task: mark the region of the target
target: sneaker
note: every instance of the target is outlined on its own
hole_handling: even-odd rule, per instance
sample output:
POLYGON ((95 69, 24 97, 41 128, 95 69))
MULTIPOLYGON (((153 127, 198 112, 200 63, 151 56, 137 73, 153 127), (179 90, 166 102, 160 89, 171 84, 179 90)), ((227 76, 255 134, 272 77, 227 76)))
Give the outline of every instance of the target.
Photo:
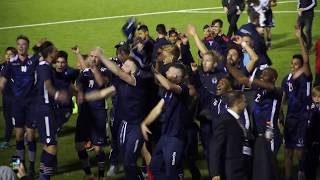
POLYGON ((111 165, 108 171, 107 172, 107 176, 113 177, 116 176, 117 169, 115 165, 111 165))
POLYGON ((0 145, 0 150, 3 150, 9 148, 9 142, 3 141, 5 142, 1 142, 0 145))

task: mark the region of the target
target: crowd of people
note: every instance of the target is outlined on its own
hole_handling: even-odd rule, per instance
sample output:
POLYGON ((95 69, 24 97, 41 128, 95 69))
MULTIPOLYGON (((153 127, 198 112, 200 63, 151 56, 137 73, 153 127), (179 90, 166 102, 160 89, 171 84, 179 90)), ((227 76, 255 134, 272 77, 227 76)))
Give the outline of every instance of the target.
MULTIPOLYGON (((312 86, 313 78, 308 58, 312 48, 310 24, 308 24, 307 36, 302 33, 307 20, 303 16, 311 16, 309 5, 303 1, 299 6, 299 20, 294 30, 301 52, 287 58, 292 68, 282 81, 281 86, 277 86, 278 73, 268 55, 268 51, 271 47, 272 7, 276 5, 276 1, 265 1, 249 0, 248 5, 249 23, 237 28, 237 21, 245 6, 242 0, 222 1, 230 26, 226 36, 222 31, 223 23, 222 19, 215 19, 208 25, 203 26, 203 35, 200 35, 194 25, 188 25, 184 34, 173 28, 167 29, 163 23, 156 26, 157 38, 153 39, 149 33, 149 27, 145 24, 136 23, 134 18, 129 19, 122 29, 127 39, 115 45, 115 57, 107 57, 101 47, 95 47, 87 53, 81 52, 79 46, 74 46, 71 50, 77 61, 77 66, 73 68, 68 65, 68 53, 57 49, 53 42, 43 39, 32 47, 33 55, 28 54, 29 38, 20 34, 16 40, 16 48, 8 47, 5 51, 5 60, 0 67, 0 88, 2 92, 3 108, 5 123, 5 141, 0 144, 2 148, 8 148, 14 128, 16 144, 16 156, 20 158, 29 178, 34 178, 36 174, 36 130, 40 141, 43 145, 40 159, 39 176, 40 180, 46 180, 53 176, 57 168, 58 133, 63 130, 63 125, 70 119, 74 105, 71 97, 75 96, 79 110, 75 126, 74 139, 75 149, 84 172, 84 179, 105 179, 105 176, 115 176, 120 166, 124 168, 124 178, 128 180, 143 179, 155 180, 170 179, 184 179, 185 167, 189 170, 193 180, 200 180, 202 175, 197 165, 199 139, 203 148, 206 165, 210 179, 219 180, 279 179, 278 175, 277 154, 282 143, 285 149, 285 179, 316 179, 316 172, 320 151, 320 100, 319 71, 316 72, 316 83, 312 86), (97 174, 92 172, 88 153, 89 149, 95 153, 97 164, 97 174), (107 133, 111 135, 111 150, 108 159, 104 148, 108 143, 107 133), (191 54, 189 41, 194 41, 199 54, 191 54), (293 161, 295 155, 298 160, 298 172, 293 171, 293 161), (112 107, 108 109, 106 101, 108 97, 112 97, 112 107), (137 162, 140 157, 145 168, 141 169, 137 162), (106 161, 110 161, 110 167, 105 175, 106 161), (28 150, 28 162, 25 157, 26 145, 28 150)), ((315 47, 320 58, 320 40, 315 47)))

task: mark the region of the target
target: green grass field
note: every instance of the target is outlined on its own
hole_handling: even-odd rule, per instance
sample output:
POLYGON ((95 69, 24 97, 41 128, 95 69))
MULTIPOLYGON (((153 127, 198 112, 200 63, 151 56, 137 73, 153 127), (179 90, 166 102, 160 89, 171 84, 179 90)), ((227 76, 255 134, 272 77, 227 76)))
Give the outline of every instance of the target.
MULTIPOLYGON (((54 42, 58 49, 65 50, 69 53, 69 63, 75 66, 75 59, 71 53, 70 48, 76 44, 80 46, 83 53, 88 52, 92 47, 99 46, 104 48, 106 56, 112 56, 115 54, 113 46, 118 42, 124 39, 120 29, 129 15, 138 14, 138 20, 148 25, 152 36, 155 37, 155 28, 157 24, 162 23, 166 24, 167 28, 176 27, 179 31, 183 32, 187 24, 195 24, 200 33, 204 24, 210 24, 213 18, 221 18, 225 21, 224 32, 228 27, 225 16, 221 8, 212 10, 202 8, 220 7, 220 1, 206 0, 199 1, 195 0, 163 0, 159 1, 151 0, 137 0, 133 1, 125 0, 94 0, 88 1, 80 0, 58 0, 50 1, 30 0, 26 1, 16 0, 0 1, 0 53, 4 52, 5 48, 9 46, 15 46, 15 39, 17 35, 23 34, 29 37, 32 45, 37 41, 44 37, 54 42), (31 24, 39 24, 34 26, 24 27, 11 27, 31 24), (51 22, 61 22, 44 25, 40 23, 48 23, 51 22), (105 18, 93 20, 92 18, 99 18, 103 17, 105 18), (190 11, 190 9, 199 9, 201 9, 190 11), (188 11, 177 11, 188 9, 188 11), (72 20, 82 20, 75 22, 72 20)), ((278 84, 289 70, 291 56, 295 53, 299 53, 299 47, 296 39, 294 35, 294 27, 297 17, 296 9, 296 2, 287 1, 277 5, 273 10, 279 12, 274 14, 276 26, 273 30, 272 50, 268 52, 279 74, 278 84)), ((82 178, 83 173, 75 151, 73 142, 75 121, 76 115, 66 124, 65 129, 59 139, 59 148, 58 157, 59 165, 57 175, 52 178, 58 180, 77 179, 82 178)), ((313 40, 320 38, 320 18, 319 7, 317 7, 313 24, 313 40)), ((8 150, 0 151, 0 165, 8 165, 10 158, 15 152, 15 147, 11 146, 8 150)), ((204 176, 208 176, 204 163, 202 154, 200 154, 199 165, 204 176)), ((279 151, 279 165, 280 173, 283 174, 283 151, 279 151)), ((237 25, 243 24, 247 22, 247 13, 242 15, 237 25)), ((1 115, 0 126, 0 135, 3 136, 4 126, 4 121, 1 115)), ((191 42, 192 50, 195 59, 197 56, 196 49, 192 40, 191 42)), ((310 57, 313 70, 315 57, 313 51, 310 57)), ((41 146, 38 144, 37 162, 39 159, 41 146)), ((186 172, 186 177, 190 177, 190 173, 186 172)), ((14 145, 14 137, 10 143, 14 145)), ((117 179, 121 178, 121 173, 117 179)))

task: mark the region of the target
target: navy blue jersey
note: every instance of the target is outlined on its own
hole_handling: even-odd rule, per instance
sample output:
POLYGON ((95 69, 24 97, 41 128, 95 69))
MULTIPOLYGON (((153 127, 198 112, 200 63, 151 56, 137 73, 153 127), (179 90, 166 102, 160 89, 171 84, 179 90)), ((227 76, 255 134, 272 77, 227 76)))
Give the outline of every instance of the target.
MULTIPOLYGON (((77 83, 81 89, 83 93, 88 93, 96 90, 100 90, 106 87, 104 85, 100 86, 99 85, 96 81, 94 77, 93 72, 88 68, 87 68, 81 72, 79 77, 77 81, 77 83)), ((89 102, 85 102, 82 104, 81 105, 83 106, 87 106, 92 109, 104 109, 106 108, 105 99, 102 99, 98 100, 89 102)), ((109 73, 106 68, 101 67, 100 70, 102 76, 107 77, 108 77, 109 73)))
POLYGON ((215 70, 214 72, 210 72, 206 73, 201 70, 199 71, 200 81, 203 87, 204 88, 209 92, 214 95, 216 94, 216 90, 218 82, 221 78, 226 76, 226 73, 222 72, 223 71, 215 70))
POLYGON ((268 120, 271 124, 269 125, 274 128, 274 132, 279 134, 280 132, 277 125, 279 116, 281 103, 282 99, 282 90, 276 88, 270 91, 267 90, 262 88, 258 88, 256 92, 256 95, 254 99, 253 112, 252 112, 254 127, 254 132, 256 135, 260 134, 264 134, 266 129, 267 124, 268 120))
POLYGON ((206 46, 208 50, 212 50, 220 54, 220 55, 224 55, 222 54, 224 53, 220 45, 216 40, 215 42, 215 39, 210 36, 209 36, 204 39, 203 40, 204 45, 206 46))
POLYGON ((20 60, 18 55, 13 58, 12 58, 8 64, 2 72, 2 74, 8 81, 11 80, 12 82, 12 92, 15 97, 19 97, 24 98, 34 95, 35 75, 36 67, 38 66, 39 62, 39 57, 34 55, 34 56, 27 57, 24 61, 20 60))
POLYGON ((292 78, 293 74, 289 74, 283 79, 282 86, 283 89, 286 94, 287 98, 288 106, 287 115, 286 119, 302 120, 306 120, 304 118, 310 106, 311 100, 311 87, 312 77, 308 77, 304 74, 300 75, 298 78, 294 79, 292 78))
MULTIPOLYGON (((12 83, 13 83, 11 79, 6 79, 8 80, 2 93, 4 96, 12 96, 12 83)), ((3 72, 8 64, 8 63, 5 62, 5 63, 0 64, 0 74, 2 77, 3 72)))
POLYGON ((184 138, 185 134, 185 127, 187 119, 188 109, 188 105, 187 105, 189 93, 189 90, 187 86, 188 85, 182 84, 180 86, 182 90, 180 94, 177 94, 167 90, 163 98, 165 102, 164 107, 165 108, 163 117, 162 134, 163 135, 172 136, 170 137, 184 138))
POLYGON ((147 81, 149 80, 141 77, 139 71, 135 76, 136 82, 136 86, 129 85, 129 84, 124 81, 120 80, 120 82, 116 84, 115 84, 118 101, 116 107, 116 115, 119 120, 123 120, 127 122, 129 124, 140 124, 142 121, 146 116, 148 112, 149 107, 147 107, 148 103, 149 97, 147 96, 149 87, 147 81))
POLYGON ((78 69, 75 69, 68 67, 61 72, 54 71, 54 85, 57 90, 64 90, 68 92, 69 92, 70 98, 69 102, 65 104, 63 104, 56 102, 56 107, 61 108, 71 108, 73 107, 72 96, 72 92, 71 85, 73 85, 78 77, 80 72, 78 69))
POLYGON ((37 78, 36 87, 36 103, 39 105, 48 105, 53 107, 54 99, 53 97, 49 96, 47 88, 45 86, 45 82, 46 80, 50 80, 53 84, 54 82, 54 74, 53 69, 50 63, 46 61, 41 61, 36 69, 37 78))

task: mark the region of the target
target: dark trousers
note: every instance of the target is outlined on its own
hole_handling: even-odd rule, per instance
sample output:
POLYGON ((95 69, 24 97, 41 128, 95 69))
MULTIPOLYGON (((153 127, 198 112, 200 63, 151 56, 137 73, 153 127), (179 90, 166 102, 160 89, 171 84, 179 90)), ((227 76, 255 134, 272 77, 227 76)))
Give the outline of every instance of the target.
POLYGON ((153 173, 153 179, 156 180, 179 180, 183 179, 183 171, 182 167, 183 155, 185 146, 183 141, 175 137, 173 137, 162 135, 159 141, 159 142, 152 155, 150 166, 151 170, 153 173))
POLYGON ((298 25, 301 27, 302 37, 306 43, 307 45, 307 50, 311 50, 312 46, 312 26, 314 15, 314 11, 312 10, 308 10, 310 11, 303 12, 301 16, 298 17, 298 25), (306 28, 306 32, 304 33, 303 29, 306 28))
POLYGON ((141 150, 144 140, 140 129, 140 125, 138 124, 128 124, 128 122, 124 121, 122 121, 120 125, 118 140, 119 144, 120 156, 121 157, 124 169, 125 176, 124 180, 138 180, 142 179, 142 173, 138 167, 137 164, 138 157, 140 156, 141 150))
POLYGON ((116 165, 118 164, 119 148, 119 140, 118 142, 119 129, 121 122, 115 116, 115 111, 113 107, 110 112, 110 129, 112 138, 111 141, 111 145, 110 160, 110 164, 112 165, 116 165))
POLYGON ((196 164, 196 162, 198 154, 198 135, 199 129, 196 123, 194 123, 189 127, 188 127, 186 131, 187 131, 186 146, 185 150, 187 165, 190 172, 192 176, 192 180, 196 180, 201 179, 201 174, 199 169, 196 164))
POLYGON ((238 31, 237 22, 239 18, 240 15, 238 15, 235 13, 231 13, 227 15, 227 18, 229 23, 229 27, 227 36, 230 37, 238 31))
POLYGON ((3 111, 5 122, 5 128, 4 141, 9 142, 12 135, 13 130, 14 126, 12 122, 12 118, 11 114, 12 110, 12 97, 8 96, 3 96, 2 99, 3 107, 3 111))
POLYGON ((320 148, 320 144, 313 144, 309 146, 307 152, 305 156, 306 156, 306 161, 305 166, 306 164, 305 170, 305 174, 307 179, 310 180, 316 180, 317 174, 317 169, 319 162, 320 148))

